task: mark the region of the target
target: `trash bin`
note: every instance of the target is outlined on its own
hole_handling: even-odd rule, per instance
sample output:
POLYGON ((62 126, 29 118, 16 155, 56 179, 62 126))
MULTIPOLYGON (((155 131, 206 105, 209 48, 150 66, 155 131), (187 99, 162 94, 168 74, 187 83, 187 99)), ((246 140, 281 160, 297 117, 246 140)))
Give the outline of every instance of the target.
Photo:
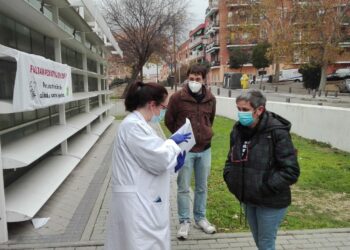
POLYGON ((249 78, 247 74, 243 74, 240 80, 241 85, 242 89, 248 89, 249 87, 249 78))
POLYGON ((242 76, 242 74, 240 73, 234 72, 224 73, 224 81, 223 86, 224 88, 233 89, 240 89, 241 87, 240 83, 240 79, 242 76))

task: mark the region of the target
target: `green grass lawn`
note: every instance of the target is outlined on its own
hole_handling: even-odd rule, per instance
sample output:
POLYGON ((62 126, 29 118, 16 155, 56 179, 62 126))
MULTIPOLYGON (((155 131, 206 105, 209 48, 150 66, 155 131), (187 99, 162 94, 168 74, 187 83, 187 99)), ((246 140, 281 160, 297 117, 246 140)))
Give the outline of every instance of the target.
MULTIPOLYGON (((298 151, 298 158, 301 170, 301 175, 297 184, 292 187, 293 199, 292 205, 289 208, 287 216, 283 222, 281 228, 286 230, 299 229, 331 228, 342 227, 350 227, 350 154, 338 150, 332 149, 327 145, 293 135, 293 141, 298 151)), ((229 193, 223 180, 222 173, 229 147, 229 134, 235 121, 221 117, 216 117, 214 124, 214 135, 212 143, 212 167, 208 187, 208 195, 207 216, 210 221, 216 225, 220 232, 230 232, 245 231, 249 229, 244 225, 244 215, 240 223, 240 206, 234 196, 229 193)), ((164 132, 168 137, 170 133, 161 123, 164 132)))

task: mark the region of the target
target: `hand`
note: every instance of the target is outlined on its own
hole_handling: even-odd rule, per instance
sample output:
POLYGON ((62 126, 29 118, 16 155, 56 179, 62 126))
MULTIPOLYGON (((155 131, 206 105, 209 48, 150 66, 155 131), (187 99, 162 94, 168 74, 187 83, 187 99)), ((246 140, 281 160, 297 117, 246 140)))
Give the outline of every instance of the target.
POLYGON ((179 134, 180 133, 176 134, 175 134, 170 137, 170 139, 175 140, 173 141, 177 144, 179 144, 183 142, 188 142, 188 139, 191 139, 190 135, 193 133, 179 134))
POLYGON ((183 153, 180 153, 177 157, 177 165, 175 167, 175 173, 180 169, 181 169, 184 164, 186 155, 186 151, 183 151, 183 153))

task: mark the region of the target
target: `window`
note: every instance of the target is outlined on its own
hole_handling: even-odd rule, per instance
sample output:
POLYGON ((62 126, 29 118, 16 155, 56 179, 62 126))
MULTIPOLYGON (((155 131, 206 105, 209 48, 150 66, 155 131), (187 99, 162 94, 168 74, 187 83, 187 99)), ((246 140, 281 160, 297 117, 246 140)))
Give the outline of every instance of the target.
POLYGON ((44 56, 45 56, 45 51, 44 36, 37 32, 32 30, 31 33, 31 43, 32 53, 37 55, 44 56))
POLYGON ((0 99, 8 100, 12 100, 14 87, 15 77, 16 72, 17 64, 15 61, 11 61, 1 60, 0 58, 0 99))
POLYGON ((88 90, 91 91, 97 91, 98 89, 98 83, 97 78, 89 77, 88 80, 88 90))
POLYGON ((95 107, 99 106, 99 103, 97 95, 96 97, 93 97, 89 99, 90 109, 91 110, 95 107))
POLYGON ((83 61, 82 54, 78 52, 76 52, 76 66, 75 64, 76 68, 83 69, 83 61))
POLYGON ((51 38, 45 36, 44 38, 45 50, 45 57, 52 60, 55 60, 54 44, 54 40, 51 38))
POLYGON ((9 47, 16 48, 16 41, 15 26, 15 22, 0 14, 0 44, 2 44, 9 47))
POLYGON ((0 114, 0 131, 8 128, 12 126, 13 126, 14 122, 14 116, 11 114, 0 114))
POLYGON ((17 45, 17 49, 28 53, 31 53, 31 44, 30 29, 29 29, 23 25, 18 23, 16 23, 16 35, 17 45))
POLYGON ((97 73, 97 62, 88 58, 87 61, 87 67, 88 71, 95 72, 97 73))
POLYGON ((67 54, 67 50, 68 48, 66 46, 62 45, 61 48, 61 55, 62 63, 64 64, 68 64, 67 54))
POLYGON ((82 75, 72 74, 72 81, 73 93, 78 92, 84 92, 84 79, 82 75))
POLYGON ((102 95, 102 104, 105 104, 106 103, 106 99, 105 95, 102 95))

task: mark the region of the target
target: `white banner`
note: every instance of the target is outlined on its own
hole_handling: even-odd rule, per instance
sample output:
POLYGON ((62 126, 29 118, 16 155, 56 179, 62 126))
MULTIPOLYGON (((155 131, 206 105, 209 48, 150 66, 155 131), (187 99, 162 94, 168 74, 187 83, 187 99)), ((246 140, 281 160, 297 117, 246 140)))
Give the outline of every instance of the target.
POLYGON ((4 49, 4 47, 0 45, 0 55, 7 54, 15 58, 17 62, 17 67, 13 97, 13 108, 14 112, 17 112, 33 110, 57 104, 68 102, 72 99, 72 91, 71 68, 67 65, 61 64, 37 55, 30 54, 8 48, 4 49))

